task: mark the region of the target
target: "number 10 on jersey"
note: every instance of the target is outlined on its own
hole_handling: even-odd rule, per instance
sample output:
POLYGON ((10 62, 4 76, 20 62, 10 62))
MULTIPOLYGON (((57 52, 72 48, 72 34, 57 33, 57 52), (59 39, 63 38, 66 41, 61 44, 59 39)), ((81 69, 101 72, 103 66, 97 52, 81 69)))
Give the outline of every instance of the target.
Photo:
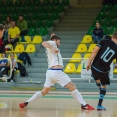
POLYGON ((106 51, 105 51, 101 57, 101 60, 102 58, 104 62, 107 62, 114 56, 115 52, 111 49, 109 48, 111 47, 107 47, 106 51), (110 55, 109 57, 107 56, 110 55))

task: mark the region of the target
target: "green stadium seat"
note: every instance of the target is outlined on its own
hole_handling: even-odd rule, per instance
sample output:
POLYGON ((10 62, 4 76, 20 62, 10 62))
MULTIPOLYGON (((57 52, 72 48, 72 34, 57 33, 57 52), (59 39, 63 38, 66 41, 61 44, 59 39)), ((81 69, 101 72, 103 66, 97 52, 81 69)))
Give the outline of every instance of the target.
POLYGON ((61 13, 65 11, 64 6, 60 5, 61 6, 57 6, 55 9, 56 14, 57 13, 61 13))
POLYGON ((43 20, 37 20, 33 23, 33 27, 36 28, 40 28, 44 26, 43 22, 41 21, 43 20))
POLYGON ((47 6, 45 9, 45 13, 51 13, 55 11, 54 6, 47 6))
POLYGON ((22 1, 20 0, 16 0, 14 6, 19 7, 23 6, 22 5, 22 1))
POLYGON ((69 6, 69 0, 62 0, 61 4, 64 6, 69 6))
POLYGON ((52 3, 52 5, 56 6, 60 5, 60 4, 59 0, 53 0, 52 3))
POLYGON ((34 36, 38 33, 37 32, 35 28, 31 28, 28 30, 28 34, 26 35, 30 36, 34 36))
POLYGON ((106 17, 106 13, 105 12, 101 12, 99 13, 97 18, 105 19, 106 17))
POLYGON ((35 20, 39 19, 39 14, 38 13, 34 13, 31 15, 31 19, 35 20))
POLYGON ((115 4, 112 9, 112 11, 115 11, 116 13, 117 9, 117 4, 115 4))
POLYGON ((8 7, 7 9, 7 13, 11 14, 16 13, 16 8, 14 7, 8 7))
POLYGON ((18 17, 19 15, 15 13, 13 14, 12 14, 11 18, 12 16, 12 20, 16 20, 14 21, 18 20, 18 17))
POLYGON ((41 17, 40 15, 40 20, 46 20, 50 18, 51 17, 47 14, 49 13, 42 13, 41 17))
POLYGON ((0 24, 4 24, 4 21, 0 21, 0 24))
POLYGON ((5 6, 8 7, 14 6, 13 5, 13 1, 11 0, 7 0, 5 6))
POLYGON ((25 0, 23 6, 27 7, 32 6, 32 1, 30 0, 25 0))
POLYGON ((28 18, 27 22, 28 24, 28 28, 32 28, 33 27, 33 23, 31 19, 30 21, 28 18))
MULTIPOLYGON (((40 6, 37 10, 39 13, 44 13, 45 12, 45 10, 43 6, 40 6)), ((36 9, 35 10, 36 10, 36 9)))
POLYGON ((55 20, 59 19, 59 17, 58 13, 52 13, 51 16, 50 20, 51 18, 51 20, 55 20))
POLYGON ((6 19, 8 15, 9 14, 3 14, 2 17, 2 21, 6 21, 6 19))
POLYGON ((39 32, 37 34, 41 36, 44 36, 48 34, 48 32, 47 28, 41 27, 43 28, 40 28, 39 32))
POLYGON ((105 35, 107 35, 109 33, 107 27, 102 27, 104 34, 105 35))
POLYGON ((113 25, 113 23, 111 19, 105 19, 103 23, 104 28, 105 27, 109 27, 113 25))
POLYGON ((26 20, 30 18, 29 14, 27 13, 23 13, 22 16, 23 14, 24 19, 26 19, 26 20))
POLYGON ((33 0, 33 6, 40 6, 41 4, 40 0, 33 0))
POLYGON ((95 27, 90 27, 87 32, 86 34, 88 35, 92 35, 93 31, 95 27))
POLYGON ((25 12, 30 13, 36 12, 35 11, 35 10, 33 6, 29 7, 28 7, 25 12))
POLYGON ((113 5, 105 5, 103 6, 101 11, 104 12, 109 12, 111 10, 112 6, 113 5))
POLYGON ((51 20, 47 20, 45 23, 45 27, 48 28, 55 26, 54 25, 53 21, 51 20))
POLYGON ((0 7, 4 7, 4 2, 1 0, 0 1, 0 7))
POLYGON ((25 7, 19 7, 16 9, 16 13, 21 14, 25 12, 26 11, 25 7))
POLYGON ((109 34, 111 35, 115 32, 117 32, 117 27, 111 27, 109 34))
POLYGON ((111 12, 111 10, 107 16, 108 19, 113 19, 117 18, 117 13, 115 12, 111 12))
POLYGON ((117 19, 116 19, 113 24, 115 26, 117 26, 117 19))
POLYGON ((7 11, 5 7, 1 7, 0 10, 1 15, 2 14, 7 12, 5 11, 7 11))
POLYGON ((45 6, 49 6, 50 5, 50 1, 48 0, 43 0, 42 5, 45 6))

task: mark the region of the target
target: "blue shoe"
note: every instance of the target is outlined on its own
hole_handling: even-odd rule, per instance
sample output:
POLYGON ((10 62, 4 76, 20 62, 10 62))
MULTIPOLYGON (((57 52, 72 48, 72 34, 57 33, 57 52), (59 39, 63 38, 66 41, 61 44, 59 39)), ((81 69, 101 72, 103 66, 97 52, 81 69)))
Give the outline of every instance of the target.
POLYGON ((101 111, 106 110, 106 108, 102 106, 97 106, 97 110, 103 110, 101 111))

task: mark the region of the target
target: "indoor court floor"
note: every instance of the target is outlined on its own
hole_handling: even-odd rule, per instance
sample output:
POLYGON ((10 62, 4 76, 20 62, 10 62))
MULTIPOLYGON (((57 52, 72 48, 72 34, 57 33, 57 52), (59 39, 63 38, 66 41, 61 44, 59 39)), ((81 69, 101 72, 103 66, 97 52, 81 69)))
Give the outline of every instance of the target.
MULTIPOLYGON (((80 104, 69 95, 48 95, 40 99, 30 103, 26 108, 22 109, 20 109, 18 105, 19 105, 20 102, 24 102, 25 101, 33 95, 31 94, 0 94, 0 117, 117 117, 117 95, 113 95, 113 96, 108 95, 106 96, 103 104, 107 109, 106 111, 96 111, 98 110, 88 111, 84 110, 84 111, 80 109, 80 104)), ((98 95, 83 95, 85 101, 95 107, 96 107, 98 100, 98 95)))

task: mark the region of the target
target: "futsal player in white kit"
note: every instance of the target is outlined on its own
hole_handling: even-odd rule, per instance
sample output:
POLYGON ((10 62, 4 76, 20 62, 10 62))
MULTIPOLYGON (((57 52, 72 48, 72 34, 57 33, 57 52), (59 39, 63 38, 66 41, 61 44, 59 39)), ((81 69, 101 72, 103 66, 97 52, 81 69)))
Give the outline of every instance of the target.
POLYGON ((68 76, 68 75, 63 72, 63 63, 62 58, 60 52, 61 51, 57 48, 60 46, 60 38, 58 36, 52 35, 51 39, 50 41, 46 41, 42 42, 42 44, 45 48, 46 50, 48 61, 48 69, 46 73, 46 80, 44 86, 44 88, 40 91, 36 92, 31 98, 23 103, 20 103, 19 106, 21 108, 23 108, 29 104, 27 103, 29 103, 35 100, 39 99, 43 96, 47 94, 51 89, 52 86, 56 83, 60 84, 61 86, 69 89, 71 93, 72 96, 79 102, 80 102, 82 110, 83 109, 88 110, 92 110, 96 109, 94 108, 85 102, 80 93, 77 89, 73 82, 71 80, 68 76))

